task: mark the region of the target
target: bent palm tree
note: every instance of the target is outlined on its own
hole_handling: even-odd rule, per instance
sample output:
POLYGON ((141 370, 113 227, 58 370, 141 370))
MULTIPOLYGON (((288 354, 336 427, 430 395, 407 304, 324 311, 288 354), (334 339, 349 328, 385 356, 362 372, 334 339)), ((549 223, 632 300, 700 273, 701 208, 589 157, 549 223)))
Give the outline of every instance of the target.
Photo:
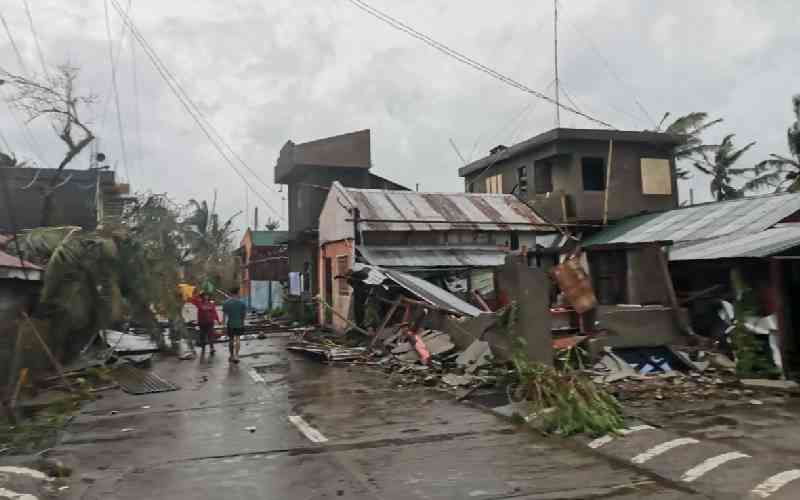
POLYGON ((787 140, 791 157, 777 154, 770 154, 770 158, 759 163, 754 168, 757 177, 749 182, 756 189, 767 187, 775 187, 777 191, 785 190, 792 192, 800 192, 800 93, 793 97, 793 106, 796 119, 792 126, 787 130, 787 140))
POLYGON ((745 152, 749 150, 756 142, 752 142, 741 148, 736 149, 733 143, 734 134, 729 134, 723 138, 722 142, 716 147, 713 158, 709 157, 708 152, 704 150, 700 151, 701 159, 694 162, 694 167, 700 171, 712 177, 710 188, 712 196, 718 201, 738 198, 744 195, 745 189, 734 187, 732 183, 733 178, 753 172, 755 167, 745 168, 734 168, 733 166, 745 152))
MULTIPOLYGON (((675 148, 673 152, 676 164, 685 160, 697 160, 705 153, 714 150, 715 146, 704 144, 701 134, 710 127, 724 121, 720 118, 709 121, 707 112, 693 112, 679 117, 664 128, 664 123, 671 114, 667 111, 654 131, 681 135, 686 138, 685 142, 675 148)), ((688 171, 676 166, 676 176, 680 179, 687 179, 690 175, 688 171)))

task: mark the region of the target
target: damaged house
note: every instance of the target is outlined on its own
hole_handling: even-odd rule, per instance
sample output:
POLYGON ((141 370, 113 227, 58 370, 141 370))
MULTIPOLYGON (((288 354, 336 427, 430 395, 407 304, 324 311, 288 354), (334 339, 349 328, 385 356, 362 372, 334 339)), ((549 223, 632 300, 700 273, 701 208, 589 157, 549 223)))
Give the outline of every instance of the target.
POLYGON ((288 263, 290 272, 300 273, 304 276, 303 290, 309 294, 317 294, 319 286, 317 279, 319 217, 330 186, 335 181, 350 187, 407 190, 405 187, 372 173, 370 129, 368 129, 301 143, 287 141, 281 149, 274 171, 275 184, 286 184, 288 190, 288 263))
POLYGON ((400 281, 415 282, 424 287, 428 283, 473 303, 497 301, 496 272, 511 251, 535 247, 539 238, 549 246, 555 239, 553 228, 513 195, 466 193, 437 193, 351 188, 335 182, 332 186, 320 215, 319 234, 319 270, 320 298, 332 308, 319 307, 319 323, 341 330, 348 326, 344 318, 354 318, 360 315, 359 302, 345 278, 356 263, 369 264, 391 272, 401 271, 400 281))
POLYGON ((275 231, 253 230, 248 227, 236 253, 241 258, 241 281, 240 294, 245 298, 250 309, 261 312, 283 307, 283 285, 288 282, 289 270, 288 264, 287 243, 289 236, 288 231, 275 231))
POLYGON ((597 318, 608 331, 611 345, 663 345, 679 340, 682 333, 691 332, 706 336, 717 336, 720 301, 736 302, 736 291, 731 282, 732 271, 736 272, 744 285, 752 291, 757 300, 755 317, 772 317, 771 327, 778 338, 786 370, 796 371, 800 343, 795 332, 800 324, 800 308, 796 307, 800 294, 800 194, 785 193, 688 206, 673 210, 628 218, 582 242, 588 257, 588 266, 599 304, 597 318))

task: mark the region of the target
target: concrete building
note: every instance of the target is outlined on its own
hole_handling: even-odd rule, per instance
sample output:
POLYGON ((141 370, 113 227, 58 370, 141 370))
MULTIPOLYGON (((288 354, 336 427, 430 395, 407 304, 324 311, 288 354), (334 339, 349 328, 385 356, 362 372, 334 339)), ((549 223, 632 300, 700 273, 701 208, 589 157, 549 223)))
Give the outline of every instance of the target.
POLYGON ((589 224, 603 221, 607 203, 607 219, 612 220, 641 213, 667 210, 678 207, 678 199, 673 148, 682 142, 682 137, 665 133, 607 130, 557 128, 511 146, 498 146, 492 149, 489 155, 459 169, 459 175, 464 178, 465 191, 480 193, 513 193, 533 203, 534 208, 552 222, 589 224))
POLYGON ((319 217, 330 186, 335 181, 350 187, 406 190, 407 188, 370 172, 372 166, 371 157, 370 130, 366 129, 298 144, 288 140, 283 147, 274 169, 275 183, 288 185, 288 228, 290 235, 288 243, 289 265, 290 272, 309 273, 308 291, 311 295, 318 292, 317 277, 319 217))
MULTIPOLYGON (((115 172, 101 169, 79 170, 65 169, 61 173, 53 195, 53 209, 51 215, 51 226, 79 226, 87 230, 93 230, 102 220, 113 220, 121 216, 125 205, 128 201, 129 185, 116 182, 115 172)), ((41 226, 44 198, 43 193, 48 189, 52 180, 57 173, 56 169, 12 168, 0 168, 0 187, 4 182, 8 189, 0 189, 0 232, 12 233, 16 230, 33 228, 41 226), (13 207, 13 214, 6 210, 7 205, 13 207)))
POLYGON ((468 298, 475 289, 483 296, 492 296, 495 289, 495 269, 504 264, 506 255, 512 250, 537 247, 537 239, 549 246, 554 239, 554 229, 512 194, 438 193, 351 188, 335 181, 329 192, 320 216, 318 277, 321 296, 338 314, 321 307, 318 311, 320 322, 341 330, 346 325, 340 317, 349 317, 353 298, 350 287, 344 278, 355 261, 398 270, 424 278, 446 290, 468 298))

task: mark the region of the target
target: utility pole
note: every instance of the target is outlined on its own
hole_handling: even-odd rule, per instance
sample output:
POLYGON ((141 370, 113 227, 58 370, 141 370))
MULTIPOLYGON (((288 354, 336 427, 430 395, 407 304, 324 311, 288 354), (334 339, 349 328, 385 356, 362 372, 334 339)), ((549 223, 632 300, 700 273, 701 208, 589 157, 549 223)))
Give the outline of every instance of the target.
POLYGON ((556 117, 556 128, 560 127, 560 92, 559 87, 558 64, 558 0, 554 0, 554 59, 555 81, 555 95, 556 117))

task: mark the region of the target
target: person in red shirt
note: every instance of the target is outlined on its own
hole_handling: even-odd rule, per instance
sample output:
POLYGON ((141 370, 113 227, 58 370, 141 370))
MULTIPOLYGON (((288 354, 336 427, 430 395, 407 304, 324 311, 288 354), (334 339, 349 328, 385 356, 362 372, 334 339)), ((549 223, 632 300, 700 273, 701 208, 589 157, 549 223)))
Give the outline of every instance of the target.
POLYGON ((205 345, 209 345, 211 355, 215 354, 215 350, 212 336, 215 323, 221 323, 217 311, 216 305, 205 292, 201 291, 191 299, 191 303, 197 307, 197 320, 199 331, 198 343, 201 349, 201 356, 205 356, 205 345))

